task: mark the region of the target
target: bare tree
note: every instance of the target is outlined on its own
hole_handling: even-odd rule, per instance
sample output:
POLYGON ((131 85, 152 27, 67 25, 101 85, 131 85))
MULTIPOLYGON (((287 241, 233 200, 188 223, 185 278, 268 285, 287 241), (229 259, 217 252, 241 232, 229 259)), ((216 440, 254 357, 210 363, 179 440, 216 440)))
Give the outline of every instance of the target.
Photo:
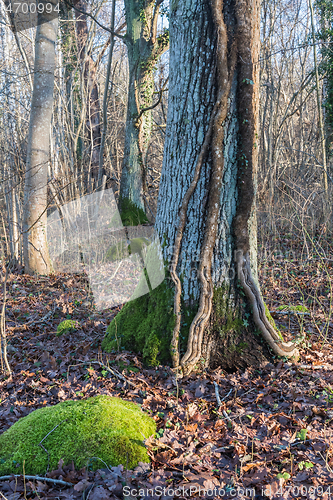
POLYGON ((54 17, 54 13, 49 14, 45 11, 39 19, 40 24, 37 26, 35 44, 35 54, 34 79, 29 128, 24 195, 24 223, 23 227, 24 235, 24 262, 26 273, 33 273, 46 274, 50 272, 50 262, 47 244, 46 224, 47 214, 47 185, 49 154, 51 121, 53 108, 53 94, 55 63, 55 50, 58 26, 58 18, 54 17))
POLYGON ((156 227, 164 243, 164 258, 168 262, 174 289, 172 294, 167 283, 149 295, 125 306, 109 329, 109 335, 104 342, 105 349, 116 334, 125 346, 135 347, 143 352, 148 362, 157 363, 167 355, 163 349, 171 346, 171 355, 175 369, 184 375, 203 367, 220 365, 228 369, 258 364, 268 356, 267 344, 276 355, 291 357, 297 354, 294 344, 284 342, 266 314, 265 307, 257 284, 256 263, 257 256, 255 207, 258 149, 259 91, 259 2, 255 0, 212 0, 209 5, 202 0, 197 0, 190 3, 172 2, 170 16, 170 91, 164 162, 160 187, 156 227), (173 301, 173 316, 170 322, 170 307, 173 301))

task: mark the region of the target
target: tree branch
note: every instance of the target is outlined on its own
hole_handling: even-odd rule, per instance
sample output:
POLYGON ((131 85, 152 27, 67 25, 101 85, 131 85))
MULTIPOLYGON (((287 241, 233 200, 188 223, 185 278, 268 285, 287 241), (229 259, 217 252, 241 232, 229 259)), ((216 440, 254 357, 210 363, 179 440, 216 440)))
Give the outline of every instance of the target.
MULTIPOLYGON (((111 39, 113 39, 112 34, 111 34, 98 56, 94 64, 95 67, 98 67, 100 63, 102 58, 111 42, 111 39)), ((116 35, 119 34, 126 25, 126 22, 123 22, 114 32, 114 36, 118 36, 116 35)))
MULTIPOLYGON (((82 14, 84 14, 91 18, 94 22, 104 30, 108 32, 112 35, 112 33, 111 29, 102 24, 97 20, 95 16, 94 16, 88 12, 85 12, 85 11, 78 8, 73 4, 70 2, 66 1, 67 5, 73 8, 78 12, 82 14)), ((123 40, 124 40, 125 37, 124 36, 119 34, 116 32, 114 32, 114 36, 115 36, 123 40)))
POLYGON ((145 112, 149 111, 157 107, 160 103, 162 99, 163 93, 165 90, 166 84, 168 83, 169 79, 169 77, 168 76, 159 92, 159 97, 157 102, 156 102, 152 105, 145 108, 141 109, 139 114, 136 120, 137 123, 145 112))
POLYGON ((151 29, 150 36, 150 40, 153 45, 155 45, 157 36, 157 26, 158 22, 159 10, 161 3, 163 3, 164 0, 156 0, 155 5, 154 11, 152 19, 151 29))

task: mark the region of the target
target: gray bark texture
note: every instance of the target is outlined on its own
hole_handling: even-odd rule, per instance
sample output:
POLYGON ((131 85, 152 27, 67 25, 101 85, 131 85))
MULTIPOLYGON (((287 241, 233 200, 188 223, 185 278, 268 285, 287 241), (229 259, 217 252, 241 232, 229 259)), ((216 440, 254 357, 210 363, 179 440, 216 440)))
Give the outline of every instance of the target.
POLYGON ((49 19, 45 12, 43 22, 37 27, 35 45, 34 81, 29 128, 26 169, 24 197, 24 208, 23 239, 25 272, 32 274, 46 274, 50 272, 50 263, 47 242, 46 226, 47 214, 47 182, 49 155, 51 121, 53 106, 53 97, 55 62, 55 49, 58 26, 58 18, 49 19))
MULTIPOLYGON (((170 7, 170 66, 169 99, 165 147, 156 221, 156 228, 162 243, 165 261, 170 273, 170 280, 159 292, 153 291, 149 298, 125 307, 117 318, 117 335, 129 339, 127 346, 137 345, 147 359, 151 356, 155 364, 168 341, 174 370, 181 377, 208 367, 220 366, 226 370, 233 370, 251 365, 258 366, 271 357, 268 345, 275 355, 291 357, 296 353, 293 343, 285 343, 275 329, 273 320, 267 316, 257 283, 256 261, 257 257, 255 203, 258 152, 257 141, 259 107, 259 0, 172 0, 170 7), (142 319, 140 323, 130 314, 141 309, 142 319), (173 310, 168 298, 174 291, 173 310), (136 321, 134 332, 127 334, 131 328, 131 322, 136 321), (144 345, 142 337, 149 339, 144 345), (170 316, 173 324, 170 331, 170 316)), ((109 326, 110 341, 115 333, 115 327, 109 326)))
MULTIPOLYGON (((164 162, 159 194, 156 228, 164 245, 164 258, 170 265, 171 275, 177 289, 182 291, 181 299, 175 299, 176 325, 172 342, 172 350, 177 351, 180 343, 177 339, 183 328, 183 311, 189 308, 197 312, 191 325, 187 349, 181 362, 176 352, 172 353, 174 365, 181 363, 183 375, 203 366, 221 365, 227 369, 259 364, 269 357, 266 340, 276 353, 283 355, 277 344, 282 341, 266 317, 264 304, 258 291, 255 204, 257 169, 258 87, 259 26, 259 8, 257 0, 213 0, 209 3, 202 0, 179 1, 175 0, 171 2, 170 25, 170 88, 164 162), (184 215, 181 210, 194 177, 198 160, 201 166, 195 189, 191 195, 184 215), (207 246, 211 245, 210 234, 215 234, 212 251, 207 246), (181 246, 177 249, 178 235, 181 234, 181 246), (198 159, 203 151, 206 147, 202 160, 198 159), (174 258, 178 267, 174 273, 174 258), (184 220, 183 230, 178 230, 184 220), (216 199, 216 188, 220 193, 216 199), (208 136, 210 143, 205 145, 208 136)), ((294 352, 293 347, 285 343, 286 355, 294 352)))
POLYGON ((86 12, 87 4, 86 0, 80 0, 75 4, 79 10, 75 10, 77 41, 79 56, 81 63, 83 73, 86 108, 86 135, 89 146, 89 150, 90 160, 88 165, 89 169, 87 184, 87 193, 91 193, 96 186, 98 177, 101 139, 101 127, 100 104, 100 100, 96 74, 97 68, 91 56, 91 50, 88 49, 89 45, 89 36, 86 12))

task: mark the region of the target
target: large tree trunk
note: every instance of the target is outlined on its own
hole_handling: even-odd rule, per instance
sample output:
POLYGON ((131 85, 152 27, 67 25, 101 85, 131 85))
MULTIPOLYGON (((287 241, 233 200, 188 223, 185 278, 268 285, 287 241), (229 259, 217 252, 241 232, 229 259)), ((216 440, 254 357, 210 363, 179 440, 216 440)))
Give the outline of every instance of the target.
MULTIPOLYGON (((202 0, 193 0, 189 2, 172 2, 170 20, 170 87, 164 163, 160 187, 156 228, 163 242, 164 258, 168 263, 175 292, 170 295, 167 283, 140 301, 127 304, 116 319, 118 335, 125 346, 141 350, 148 362, 157 362, 166 358, 163 348, 171 343, 171 355, 174 367, 184 374, 205 367, 221 366, 229 370, 250 365, 257 365, 269 357, 268 343, 276 354, 291 356, 295 354, 294 345, 285 344, 266 317, 265 308, 257 286, 255 197, 257 157, 258 101, 259 17, 258 0, 228 0, 223 5, 221 0, 212 0, 210 4, 202 0), (135 330, 130 330, 131 312, 138 314, 140 308, 144 310, 142 324, 135 324, 135 330), (148 313, 157 316, 157 321, 150 320, 150 331, 145 317, 148 313)), ((109 328, 109 339, 115 334, 112 323, 109 328)))
POLYGON ((159 7, 163 0, 147 0, 143 2, 138 0, 125 0, 125 6, 127 30, 125 40, 128 51, 129 80, 124 156, 120 188, 120 196, 124 205, 128 204, 127 200, 144 211, 145 169, 145 160, 152 129, 152 113, 151 108, 153 104, 154 84, 154 68, 160 56, 168 47, 168 31, 157 37, 157 23, 159 11, 159 7))
POLYGON ((49 17, 45 12, 43 22, 37 27, 35 45, 34 83, 30 117, 25 181, 23 239, 25 272, 30 273, 46 274, 50 272, 50 262, 47 244, 46 224, 47 216, 47 184, 51 121, 53 106, 53 97, 55 62, 55 46, 57 37, 58 17, 52 19, 54 13, 49 17))

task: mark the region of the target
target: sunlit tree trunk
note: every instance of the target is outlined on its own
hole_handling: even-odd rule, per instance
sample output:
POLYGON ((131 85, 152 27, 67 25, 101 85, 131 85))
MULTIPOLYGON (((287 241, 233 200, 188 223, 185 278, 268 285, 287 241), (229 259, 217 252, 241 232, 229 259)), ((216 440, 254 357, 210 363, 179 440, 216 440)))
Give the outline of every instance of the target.
POLYGON ((47 212, 47 184, 50 138, 50 132, 53 103, 53 96, 55 61, 55 47, 57 38, 58 18, 49 19, 45 12, 43 22, 36 29, 35 50, 34 79, 29 128, 24 195, 24 222, 23 231, 25 272, 30 273, 47 274, 50 270, 50 263, 47 242, 46 226, 47 212))
MULTIPOLYGON (((148 298, 137 299, 144 305, 147 300, 154 304, 149 313, 158 316, 153 338, 160 351, 153 360, 163 359, 162 348, 167 337, 174 367, 184 375, 205 367, 221 366, 227 370, 259 364, 270 356, 268 345, 276 355, 293 356, 296 352, 293 345, 284 343, 266 315, 265 308, 258 288, 255 202, 257 172, 259 97, 258 93, 259 27, 259 0, 221 0, 192 0, 183 2, 171 1, 170 26, 170 71, 168 116, 164 160, 159 195, 156 227, 163 245, 164 259, 168 263, 171 279, 161 296, 157 288, 148 298), (170 303, 166 298, 170 285, 175 289, 170 303), (170 316, 174 311, 172 332, 170 330, 170 316), (164 299, 164 316, 159 306, 164 299)), ((153 342, 151 335, 145 328, 147 321, 145 317, 129 338, 133 348, 136 344, 149 360, 153 342), (147 339, 143 348, 140 343, 144 330, 147 339)), ((128 303, 116 318, 118 336, 124 339, 133 316, 129 314, 135 305, 128 303)), ((108 330, 112 336, 112 324, 108 330)))
POLYGON ((152 129, 152 112, 149 108, 153 105, 154 83, 154 68, 160 56, 168 47, 169 36, 167 31, 157 36, 157 24, 159 13, 159 8, 163 0, 125 0, 125 7, 127 31, 125 38, 128 52, 129 79, 124 156, 120 188, 120 195, 123 200, 128 200, 138 207, 144 209, 143 193, 145 189, 145 160, 152 129))

